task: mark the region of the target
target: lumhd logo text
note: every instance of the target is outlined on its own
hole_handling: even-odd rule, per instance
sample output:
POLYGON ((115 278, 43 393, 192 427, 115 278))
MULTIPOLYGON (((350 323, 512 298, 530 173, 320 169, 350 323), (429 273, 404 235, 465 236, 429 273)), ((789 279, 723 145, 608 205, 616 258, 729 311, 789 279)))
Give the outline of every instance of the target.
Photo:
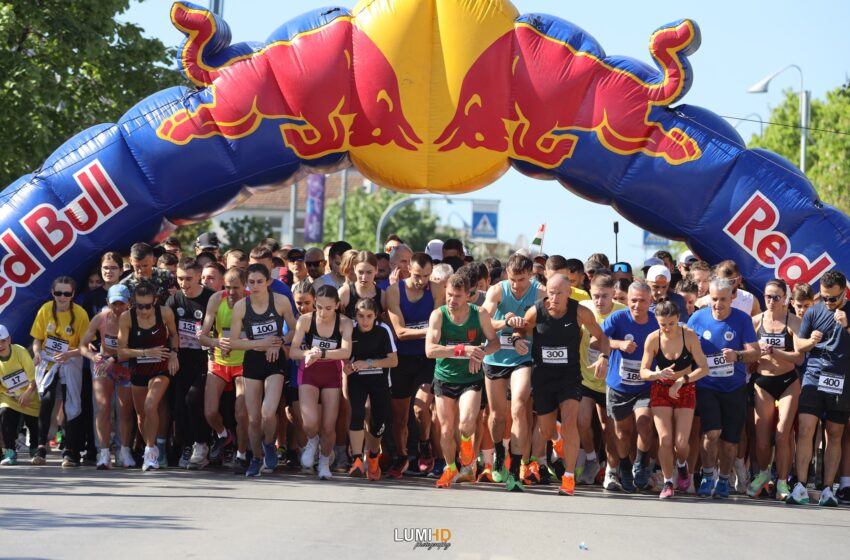
POLYGON ((452 533, 450 529, 444 528, 394 528, 394 542, 402 542, 413 543, 413 549, 424 549, 431 550, 436 548, 446 550, 451 546, 452 533))

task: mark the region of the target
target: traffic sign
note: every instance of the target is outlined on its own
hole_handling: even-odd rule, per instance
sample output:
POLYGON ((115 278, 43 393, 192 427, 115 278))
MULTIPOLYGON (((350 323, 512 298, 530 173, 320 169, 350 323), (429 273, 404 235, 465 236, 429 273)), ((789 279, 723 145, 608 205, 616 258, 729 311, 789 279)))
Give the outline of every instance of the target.
POLYGON ((471 236, 473 239, 485 241, 494 241, 498 240, 498 202, 473 202, 472 217, 472 227, 471 236))
POLYGON ((644 231, 643 244, 645 246, 668 246, 671 242, 665 238, 647 231, 644 231))

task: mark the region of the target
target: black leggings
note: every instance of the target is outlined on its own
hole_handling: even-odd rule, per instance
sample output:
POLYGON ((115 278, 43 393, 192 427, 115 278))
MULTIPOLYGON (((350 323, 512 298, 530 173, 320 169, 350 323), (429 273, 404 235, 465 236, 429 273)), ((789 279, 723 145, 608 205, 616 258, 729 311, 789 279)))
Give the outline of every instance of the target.
POLYGON ((206 379, 206 361, 201 368, 191 362, 185 367, 181 367, 174 379, 174 400, 172 412, 175 424, 175 432, 178 445, 183 446, 189 446, 196 442, 201 443, 208 443, 210 430, 204 415, 204 399, 206 379))
MULTIPOLYGON (((60 390, 62 394, 62 400, 65 400, 67 393, 67 386, 60 383, 60 376, 58 372, 50 385, 41 396, 39 419, 38 445, 47 447, 48 439, 55 402, 60 390)), ((71 420, 65 418, 64 428, 65 436, 65 454, 69 453, 78 457, 81 450, 83 431, 83 416, 82 414, 71 420)))
POLYGON ((386 375, 370 375, 362 376, 358 374, 353 374, 348 377, 348 389, 351 408, 351 420, 349 426, 350 430, 355 431, 363 429, 365 418, 365 404, 368 396, 371 406, 370 427, 369 431, 375 438, 381 438, 385 433, 390 416, 390 392, 386 375))
POLYGON ((19 432, 20 422, 22 417, 29 433, 29 440, 33 445, 38 436, 38 417, 23 414, 9 407, 4 407, 0 409, 0 425, 2 428, 3 446, 8 449, 15 449, 15 444, 19 432))

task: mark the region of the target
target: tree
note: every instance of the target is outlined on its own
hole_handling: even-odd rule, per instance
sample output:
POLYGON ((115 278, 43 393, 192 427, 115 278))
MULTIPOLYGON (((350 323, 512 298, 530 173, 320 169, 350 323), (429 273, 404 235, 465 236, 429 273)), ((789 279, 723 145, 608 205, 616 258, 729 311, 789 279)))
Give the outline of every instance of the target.
POLYGON ((212 231, 213 227, 213 222, 209 219, 179 227, 172 232, 171 236, 176 237, 179 241, 181 247, 187 255, 194 255, 194 248, 196 239, 200 234, 208 231, 212 231))
POLYGON ((222 240, 225 250, 236 248, 248 252, 266 238, 270 236, 273 228, 269 220, 250 216, 243 216, 238 218, 233 218, 221 222, 221 227, 225 230, 226 240, 222 240))
POLYGON ((95 124, 114 121, 137 102, 156 91, 183 82, 181 75, 173 67, 173 54, 159 40, 144 37, 142 29, 134 24, 117 22, 115 16, 127 10, 130 0, 6 0, 0 4, 0 81, 0 122, 4 123, 4 132, 0 137, 0 189, 20 176, 37 169, 50 153, 69 137, 95 124))
MULTIPOLYGON (((807 146, 807 176, 823 201, 845 212, 850 214, 850 81, 843 86, 828 92, 825 101, 812 100, 811 112, 809 139, 807 146)), ((769 121, 776 124, 768 125, 761 137, 754 135, 749 144, 750 148, 764 148, 780 154, 795 164, 799 163, 800 132, 799 127, 799 98, 797 93, 786 91, 783 102, 772 110, 769 121)))
MULTIPOLYGON (((357 249, 374 250, 376 229, 380 216, 391 204, 408 196, 385 189, 380 189, 372 195, 358 189, 353 189, 348 192, 346 207, 346 221, 345 240, 357 249)), ((438 217, 426 209, 419 208, 416 204, 409 204, 400 208, 388 222, 381 235, 385 238, 393 232, 404 240, 406 244, 415 250, 423 250, 429 240, 438 237, 438 217)), ((340 213, 340 200, 332 200, 327 203, 324 219, 324 242, 337 241, 340 213)))

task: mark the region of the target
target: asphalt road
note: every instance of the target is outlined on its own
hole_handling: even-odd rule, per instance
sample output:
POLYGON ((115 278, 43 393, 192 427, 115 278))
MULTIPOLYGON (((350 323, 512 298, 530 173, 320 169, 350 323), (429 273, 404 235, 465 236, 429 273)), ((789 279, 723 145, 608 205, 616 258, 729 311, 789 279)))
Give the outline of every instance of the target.
POLYGON ((630 496, 579 487, 576 497, 560 497, 553 486, 531 488, 522 493, 510 493, 496 485, 460 485, 448 490, 436 490, 431 479, 372 482, 340 476, 327 483, 306 475, 279 472, 251 480, 222 471, 165 471, 146 473, 136 470, 97 471, 90 467, 63 471, 53 460, 45 467, 0 467, 0 556, 19 558, 264 558, 433 558, 621 558, 725 559, 730 558, 803 558, 817 550, 829 555, 850 537, 850 508, 791 507, 777 502, 736 497, 724 501, 679 497, 661 503, 656 493, 630 496), (414 543, 404 541, 417 528, 443 529, 432 542, 448 548, 414 549, 414 543))

